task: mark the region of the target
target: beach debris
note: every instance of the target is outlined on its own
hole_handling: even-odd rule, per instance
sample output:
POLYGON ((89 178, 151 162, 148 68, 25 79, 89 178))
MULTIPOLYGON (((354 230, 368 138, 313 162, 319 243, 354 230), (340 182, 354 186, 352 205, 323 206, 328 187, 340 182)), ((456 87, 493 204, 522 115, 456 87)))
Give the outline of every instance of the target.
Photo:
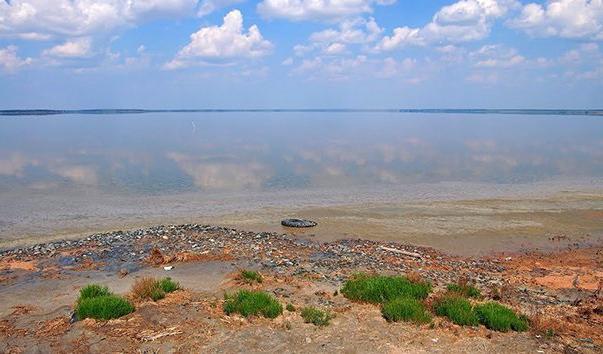
POLYGON ((175 267, 171 266, 165 266, 162 268, 166 271, 169 271, 173 269, 175 267))
POLYGON ((177 329, 179 327, 177 326, 168 328, 164 331, 158 332, 154 332, 147 330, 143 331, 140 335, 139 337, 144 341, 154 341, 158 339, 163 337, 176 335, 184 333, 182 331, 177 329))
POLYGON ((313 221, 304 219, 289 218, 291 219, 285 219, 281 221, 281 225, 288 227, 303 228, 312 227, 317 226, 317 223, 313 221))
POLYGON ((422 258, 422 255, 418 253, 414 252, 411 252, 397 249, 383 246, 379 246, 379 250, 380 249, 387 251, 392 252, 406 256, 417 258, 422 258))
POLYGON ((161 251, 156 247, 154 247, 151 251, 149 257, 149 262, 156 265, 160 265, 160 264, 164 263, 165 260, 163 255, 161 251))

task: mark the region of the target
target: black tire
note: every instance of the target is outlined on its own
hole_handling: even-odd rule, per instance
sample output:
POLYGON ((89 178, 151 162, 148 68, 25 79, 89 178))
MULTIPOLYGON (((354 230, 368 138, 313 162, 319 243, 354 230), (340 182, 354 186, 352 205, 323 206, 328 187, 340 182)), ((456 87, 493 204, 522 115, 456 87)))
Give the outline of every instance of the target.
POLYGON ((291 218, 293 219, 285 219, 281 221, 281 225, 288 227, 300 228, 304 228, 313 227, 317 225, 317 223, 311 220, 297 219, 291 218))

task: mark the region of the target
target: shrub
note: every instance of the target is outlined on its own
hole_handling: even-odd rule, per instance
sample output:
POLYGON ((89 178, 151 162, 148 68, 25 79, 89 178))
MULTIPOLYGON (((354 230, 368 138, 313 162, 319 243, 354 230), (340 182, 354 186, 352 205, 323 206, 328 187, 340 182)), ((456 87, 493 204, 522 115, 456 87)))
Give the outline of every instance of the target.
POLYGON ((292 304, 287 304, 286 306, 286 310, 290 312, 295 312, 296 310, 295 306, 292 304))
POLYGON ((174 281, 169 277, 164 277, 166 278, 162 278, 159 282, 159 287, 166 293, 174 292, 175 291, 181 288, 179 283, 174 281))
POLYGON ((149 277, 145 277, 135 281, 132 287, 131 292, 133 298, 141 300, 150 300, 157 301, 164 298, 167 293, 180 289, 179 284, 168 277, 159 280, 149 277))
POLYGON ((134 311, 134 306, 124 298, 116 295, 99 295, 101 296, 88 297, 79 299, 75 310, 77 318, 80 320, 87 318, 106 320, 118 318, 128 314, 134 311))
POLYGON ((306 307, 301 310, 301 315, 305 323, 311 323, 317 326, 324 326, 328 325, 333 316, 329 312, 323 311, 314 307, 306 307))
POLYGON ((383 317, 388 321, 392 322, 405 321, 410 321, 418 324, 429 323, 431 320, 431 316, 420 301, 413 298, 405 297, 407 298, 401 297, 385 303, 381 309, 383 317))
POLYGON ((367 302, 372 303, 383 303, 399 297, 411 297, 417 299, 425 299, 431 290, 431 285, 426 282, 413 283, 406 278, 401 276, 391 276, 375 275, 357 274, 345 283, 341 291, 344 296, 350 300, 367 302))
POLYGON ((477 305, 475 309, 480 322, 490 329, 498 331, 506 332, 510 330, 519 331, 524 331, 528 329, 528 322, 526 318, 522 316, 518 316, 512 309, 495 302, 488 302, 488 303, 477 305))
POLYGON ((259 291, 253 291, 241 290, 233 295, 225 295, 225 301, 223 307, 224 312, 228 315, 234 313, 238 313, 245 317, 255 316, 259 315, 268 318, 275 318, 281 314, 283 310, 282 305, 271 295, 265 292, 259 291))
POLYGON ((479 320, 470 302, 463 297, 451 295, 448 295, 435 301, 434 306, 435 313, 440 316, 444 316, 451 320, 454 323, 460 325, 466 325, 475 326, 479 324, 479 320))
POLYGON ((111 293, 108 288, 107 286, 103 286, 96 284, 90 284, 80 289, 80 295, 79 299, 86 299, 101 296, 107 295, 111 295, 111 293))
POLYGON ((448 291, 457 293, 465 297, 472 298, 480 298, 481 294, 480 290, 473 286, 468 284, 449 284, 447 287, 448 291))
POLYGON ((262 283, 263 279, 262 275, 258 272, 257 271, 245 270, 241 270, 240 276, 241 278, 242 279, 248 283, 254 283, 252 282, 262 283))

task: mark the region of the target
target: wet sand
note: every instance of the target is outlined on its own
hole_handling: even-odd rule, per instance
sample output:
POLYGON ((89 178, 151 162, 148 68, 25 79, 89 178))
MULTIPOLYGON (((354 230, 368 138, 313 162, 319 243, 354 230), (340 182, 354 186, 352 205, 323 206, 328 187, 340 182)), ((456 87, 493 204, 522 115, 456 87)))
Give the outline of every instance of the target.
POLYGON ((360 191, 355 197, 361 200, 347 199, 340 195, 320 199, 320 195, 291 195, 280 195, 272 202, 246 202, 237 198, 210 201, 206 204, 189 197, 178 204, 172 199, 161 198, 144 203, 115 209, 110 206, 120 203, 120 199, 99 202, 95 210, 82 208, 80 214, 73 214, 67 209, 45 207, 28 216, 21 217, 11 226, 5 226, 0 234, 0 247, 7 248, 61 239, 77 239, 92 233, 136 228, 162 224, 194 223, 220 225, 256 231, 292 232, 300 237, 323 241, 354 238, 389 241, 432 247, 447 253, 461 255, 481 255, 492 253, 563 249, 570 245, 589 246, 603 243, 603 190, 595 188, 588 190, 558 191, 559 187, 536 185, 532 189, 527 185, 522 187, 507 187, 496 193, 490 188, 466 193, 442 193, 438 195, 407 195, 405 199, 373 193, 369 196, 360 191), (304 230, 291 230, 280 225, 280 220, 287 217, 302 217, 317 221, 319 226, 304 230), (36 213, 49 211, 45 218, 36 218, 36 213), (460 198, 465 195, 476 198, 460 198))

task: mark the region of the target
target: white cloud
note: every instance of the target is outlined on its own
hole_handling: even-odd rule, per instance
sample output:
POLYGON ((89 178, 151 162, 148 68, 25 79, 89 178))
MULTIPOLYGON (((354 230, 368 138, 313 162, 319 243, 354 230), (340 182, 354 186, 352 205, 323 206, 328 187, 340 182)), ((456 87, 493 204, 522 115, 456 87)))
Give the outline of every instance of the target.
POLYGON ((366 49, 370 48, 367 45, 376 41, 383 31, 378 25, 373 18, 366 19, 360 18, 355 19, 344 20, 340 23, 337 29, 331 28, 321 31, 312 33, 309 38, 309 43, 306 45, 298 45, 294 46, 295 55, 301 56, 314 50, 319 50, 326 54, 333 55, 345 53, 349 45, 361 45, 366 49))
POLYGON ((245 0, 204 0, 200 3, 197 15, 200 17, 205 16, 219 9, 235 4, 243 2, 245 0))
POLYGON ((364 55, 360 55, 349 57, 344 57, 324 55, 319 55, 310 59, 305 59, 293 69, 291 73, 309 80, 322 80, 337 81, 357 79, 366 79, 373 80, 376 78, 389 79, 394 78, 400 82, 411 84, 416 84, 425 80, 424 66, 417 65, 417 59, 413 58, 404 58, 399 60, 389 57, 384 59, 370 58, 364 55))
POLYGON ((14 45, 10 45, 4 48, 0 48, 0 68, 4 71, 10 73, 14 72, 24 66, 28 65, 32 63, 32 59, 28 57, 23 59, 18 56, 17 53, 18 48, 14 45))
POLYGON ((301 75, 309 79, 321 79, 326 78, 330 80, 345 80, 351 77, 354 72, 365 65, 368 59, 363 55, 359 55, 352 58, 336 58, 338 57, 324 58, 319 56, 312 59, 306 59, 292 71, 294 74, 301 75))
POLYGON ((517 50, 513 48, 508 48, 501 45, 485 45, 478 50, 470 53, 470 57, 474 60, 474 66, 481 68, 509 68, 523 63, 527 60, 522 55, 518 54, 517 50))
POLYGON ((556 36, 566 38, 590 38, 603 40, 603 0, 551 0, 546 4, 531 3, 524 5, 518 17, 508 21, 507 24, 511 27, 523 30, 531 35, 538 36, 556 36))
POLYGON ((213 60, 248 57, 249 58, 261 57, 269 53, 272 48, 272 44, 263 38, 257 26, 253 25, 244 33, 242 13, 238 10, 233 10, 224 17, 224 23, 220 26, 214 26, 204 27, 191 35, 191 42, 179 51, 174 59, 165 65, 165 69, 174 69, 192 65, 196 59, 213 60))
POLYGON ((410 58, 406 58, 400 61, 398 61, 391 57, 386 57, 382 63, 381 70, 377 73, 379 77, 388 78, 396 76, 402 73, 407 73, 416 67, 416 59, 410 58))
POLYGON ((91 41, 89 37, 84 37, 71 40, 46 50, 45 50, 42 55, 62 58, 79 58, 86 57, 90 55, 91 47, 91 41))
POLYGON ((310 41, 314 43, 332 43, 334 42, 350 44, 360 44, 375 41, 383 31, 378 25, 373 18, 367 20, 359 18, 352 20, 345 20, 341 22, 338 29, 329 29, 313 33, 310 37, 310 41))
POLYGON ((377 50, 389 51, 400 47, 404 45, 419 45, 424 43, 424 39, 422 38, 420 33, 420 29, 416 28, 402 27, 398 27, 393 30, 393 34, 390 36, 385 36, 381 41, 376 47, 377 50))
POLYGON ((335 55, 340 54, 346 51, 346 47, 344 44, 338 43, 333 43, 324 49, 324 53, 330 55, 335 55))
POLYGON ((495 20, 507 14, 509 10, 518 6, 518 2, 514 0, 460 0, 450 5, 442 7, 433 17, 431 22, 421 28, 401 27, 395 28, 392 35, 384 37, 375 49, 385 51, 396 49, 408 45, 422 45, 427 43, 448 42, 464 42, 482 39, 488 35, 495 20))
POLYGON ((395 2, 395 0, 264 0, 257 5, 258 12, 265 17, 270 18, 283 18, 296 21, 305 20, 328 20, 367 13, 372 13, 374 4, 381 5, 389 5, 395 2))
POLYGON ((9 4, 3 1, 0 2, 0 34, 34 40, 47 39, 54 35, 73 37, 89 35, 113 30, 118 27, 132 25, 154 17, 177 16, 194 16, 198 0, 51 0, 13 0, 9 4))

